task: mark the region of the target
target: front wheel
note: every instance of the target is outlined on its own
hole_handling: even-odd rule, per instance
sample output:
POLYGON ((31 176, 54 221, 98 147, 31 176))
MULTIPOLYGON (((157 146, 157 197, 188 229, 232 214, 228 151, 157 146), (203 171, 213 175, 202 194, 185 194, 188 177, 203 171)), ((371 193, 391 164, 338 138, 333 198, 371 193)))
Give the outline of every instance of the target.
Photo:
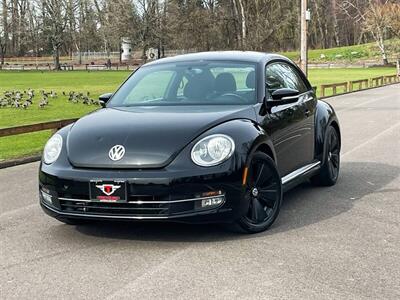
POLYGON ((279 213, 282 201, 282 186, 280 177, 275 162, 267 155, 257 151, 253 156, 249 164, 248 168, 245 193, 243 201, 248 202, 248 208, 244 216, 238 221, 238 225, 244 230, 249 233, 254 233, 261 232, 269 228, 276 219, 279 213))

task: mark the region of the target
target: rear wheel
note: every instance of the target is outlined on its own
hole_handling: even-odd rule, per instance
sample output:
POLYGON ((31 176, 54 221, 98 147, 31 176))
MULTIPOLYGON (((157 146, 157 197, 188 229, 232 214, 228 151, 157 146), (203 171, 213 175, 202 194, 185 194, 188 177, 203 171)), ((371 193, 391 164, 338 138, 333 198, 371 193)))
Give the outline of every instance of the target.
POLYGON ((332 125, 328 128, 325 148, 324 159, 319 174, 311 178, 311 182, 317 185, 328 186, 334 185, 337 181, 339 173, 340 165, 340 140, 339 135, 336 129, 332 125))
POLYGON ((255 233, 263 231, 270 227, 278 216, 280 210, 282 199, 282 191, 281 180, 274 162, 268 155, 257 151, 253 156, 250 162, 247 177, 245 194, 243 199, 248 204, 248 208, 245 214, 238 222, 239 226, 248 233, 255 233))

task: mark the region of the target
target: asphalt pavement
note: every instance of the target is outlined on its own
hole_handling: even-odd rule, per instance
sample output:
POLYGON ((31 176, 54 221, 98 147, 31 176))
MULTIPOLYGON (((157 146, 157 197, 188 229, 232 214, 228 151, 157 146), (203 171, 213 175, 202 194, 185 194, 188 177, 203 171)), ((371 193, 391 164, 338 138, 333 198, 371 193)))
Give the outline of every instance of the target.
POLYGON ((286 194, 280 216, 269 232, 253 235, 238 234, 216 225, 187 225, 167 223, 99 223, 82 226, 67 226, 45 215, 38 205, 37 177, 38 162, 0 170, 0 299, 254 299, 400 299, 400 84, 389 86, 326 99, 335 107, 340 120, 343 140, 341 172, 337 185, 329 188, 316 188, 306 183, 286 194))

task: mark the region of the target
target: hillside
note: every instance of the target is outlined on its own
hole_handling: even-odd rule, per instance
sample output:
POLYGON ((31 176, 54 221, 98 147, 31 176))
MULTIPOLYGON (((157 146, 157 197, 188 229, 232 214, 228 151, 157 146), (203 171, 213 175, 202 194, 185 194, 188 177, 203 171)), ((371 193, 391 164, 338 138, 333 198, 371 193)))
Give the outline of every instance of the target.
MULTIPOLYGON (((321 49, 309 50, 309 62, 312 63, 336 62, 339 63, 353 63, 367 61, 376 61, 377 63, 381 63, 381 57, 379 49, 375 43, 364 44, 344 47, 331 48, 327 49, 321 49)), ((387 49, 387 54, 391 63, 395 58, 400 57, 400 39, 392 39, 385 42, 387 49)), ((293 60, 298 60, 301 54, 297 51, 292 52, 282 52, 283 55, 287 56, 293 60)))

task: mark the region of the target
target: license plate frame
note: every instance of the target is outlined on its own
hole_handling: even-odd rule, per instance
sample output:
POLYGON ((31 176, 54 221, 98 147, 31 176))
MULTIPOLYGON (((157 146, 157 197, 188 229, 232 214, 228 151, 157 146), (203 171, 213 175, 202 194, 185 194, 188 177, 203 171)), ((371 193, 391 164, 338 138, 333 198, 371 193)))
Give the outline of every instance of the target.
POLYGON ((103 179, 94 179, 89 181, 89 197, 91 201, 96 202, 121 203, 126 203, 128 199, 127 190, 127 184, 126 180, 122 180, 117 179, 113 180, 103 179))

